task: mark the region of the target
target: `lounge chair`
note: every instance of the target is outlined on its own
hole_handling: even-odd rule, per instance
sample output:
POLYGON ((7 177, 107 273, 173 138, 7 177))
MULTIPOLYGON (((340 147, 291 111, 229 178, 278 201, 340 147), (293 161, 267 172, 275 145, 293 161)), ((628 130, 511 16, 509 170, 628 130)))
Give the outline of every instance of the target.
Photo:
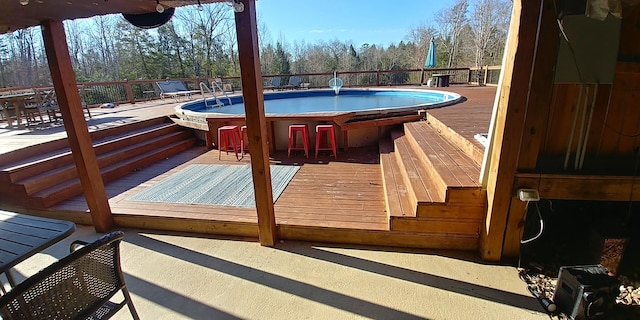
POLYGON ((282 87, 285 89, 289 88, 291 89, 295 89, 300 88, 300 85, 302 81, 300 76, 291 76, 289 79, 289 83, 286 85, 282 87))
POLYGON ((156 82, 160 90, 160 96, 163 100, 166 96, 174 98, 177 102, 179 94, 185 96, 191 99, 191 95, 199 93, 201 92, 198 90, 189 90, 183 82, 178 80, 167 80, 165 81, 160 81, 156 82))
POLYGON ((119 245, 123 237, 123 232, 116 231, 105 235, 92 243, 74 241, 71 246, 72 253, 47 267, 41 271, 20 283, 4 295, 0 296, 0 318, 7 319, 47 319, 51 318, 60 319, 108 319, 126 305, 134 319, 140 319, 131 300, 120 265, 119 245))
POLYGON ((267 86, 264 87, 265 91, 267 89, 276 90, 281 88, 281 78, 279 77, 272 77, 271 80, 271 85, 267 86))

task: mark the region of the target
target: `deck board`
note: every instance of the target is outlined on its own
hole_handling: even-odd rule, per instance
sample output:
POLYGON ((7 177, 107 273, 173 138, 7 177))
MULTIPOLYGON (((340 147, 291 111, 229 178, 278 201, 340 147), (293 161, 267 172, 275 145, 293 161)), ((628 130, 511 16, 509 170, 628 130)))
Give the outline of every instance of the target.
POLYGON ((480 167, 470 158, 463 154, 462 150, 447 141, 425 122, 418 122, 406 124, 406 129, 410 132, 406 134, 413 138, 417 147, 421 149, 429 160, 447 186, 452 187, 479 186, 479 180, 480 167))
POLYGON ((403 181, 400 165, 398 164, 391 139, 385 139, 379 142, 381 168, 383 172, 383 176, 386 199, 387 212, 389 217, 396 216, 409 216, 414 217, 416 214, 416 203, 411 201, 408 190, 403 181))

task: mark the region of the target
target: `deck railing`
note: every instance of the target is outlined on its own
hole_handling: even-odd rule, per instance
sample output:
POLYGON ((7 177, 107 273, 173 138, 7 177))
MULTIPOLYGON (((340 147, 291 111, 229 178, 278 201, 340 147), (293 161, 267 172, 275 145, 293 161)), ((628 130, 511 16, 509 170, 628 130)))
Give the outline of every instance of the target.
MULTIPOLYGON (((300 77, 307 88, 327 88, 329 80, 335 76, 342 78, 344 87, 398 86, 426 84, 433 74, 450 74, 450 84, 496 85, 501 71, 501 66, 485 66, 483 67, 460 68, 416 69, 390 70, 350 71, 341 71, 322 73, 310 73, 294 74, 300 77)), ((105 103, 131 103, 160 98, 160 92, 155 82, 165 79, 151 79, 149 80, 133 80, 102 82, 90 82, 78 83, 83 85, 85 101, 91 106, 95 106, 105 103)), ((200 81, 210 84, 213 78, 176 78, 184 82, 189 90, 198 90, 200 81)), ((218 78, 236 90, 241 90, 241 80, 239 76, 219 76, 218 78)), ((280 77, 283 85, 287 85, 290 74, 271 74, 262 76, 264 85, 269 86, 273 77, 280 77)), ((36 87, 16 87, 12 88, 0 89, 0 93, 19 91, 36 87)))

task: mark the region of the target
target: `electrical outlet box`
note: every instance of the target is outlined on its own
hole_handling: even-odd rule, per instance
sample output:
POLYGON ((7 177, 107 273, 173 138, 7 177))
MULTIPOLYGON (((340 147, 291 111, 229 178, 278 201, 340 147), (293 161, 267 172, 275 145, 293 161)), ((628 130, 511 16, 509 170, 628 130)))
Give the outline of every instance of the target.
POLYGON ((517 193, 517 197, 522 201, 539 201, 540 199, 538 190, 534 189, 518 189, 517 193))

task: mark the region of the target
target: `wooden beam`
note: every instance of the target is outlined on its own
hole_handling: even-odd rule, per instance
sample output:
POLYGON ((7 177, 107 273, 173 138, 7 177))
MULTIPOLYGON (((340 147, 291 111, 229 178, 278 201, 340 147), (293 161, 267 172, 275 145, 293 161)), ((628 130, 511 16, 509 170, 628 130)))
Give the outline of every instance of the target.
POLYGON ((78 174, 91 215, 94 227, 97 232, 107 232, 112 229, 114 222, 102 178, 85 118, 77 85, 69 54, 64 27, 62 21, 43 21, 42 26, 42 31, 46 53, 53 83, 68 139, 78 174))
POLYGON ((542 0, 518 0, 513 2, 512 18, 507 43, 503 68, 503 80, 498 102, 494 130, 492 138, 494 146, 488 159, 487 193, 488 207, 486 219, 481 231, 480 252, 483 259, 491 261, 501 260, 505 232, 512 195, 513 181, 517 167, 528 99, 531 75, 534 66, 535 50, 538 32, 538 20, 540 15, 542 0))
POLYGON ((397 124, 401 124, 407 122, 412 122, 420 120, 424 116, 421 114, 412 114, 414 115, 409 115, 387 118, 368 120, 349 123, 344 124, 340 125, 342 130, 350 130, 375 127, 388 126, 397 124))
POLYGON ((538 190, 541 198, 546 199, 578 200, 601 201, 640 201, 640 177, 632 176, 613 176, 591 175, 573 175, 551 174, 518 173, 515 180, 514 189, 523 188, 532 188, 538 190))
POLYGON ((257 24, 255 0, 244 0, 244 11, 235 13, 236 28, 238 43, 238 50, 242 82, 242 89, 245 107, 247 131, 252 168, 258 223, 259 244, 266 246, 274 246, 276 239, 276 229, 269 161, 268 135, 264 109, 264 102, 261 72, 259 57, 257 24))
POLYGON ((522 236, 524 232, 525 220, 526 220, 527 202, 520 201, 517 197, 512 197, 509 210, 509 217, 507 223, 503 248, 503 256, 510 257, 517 257, 520 252, 520 241, 522 240, 522 236))
MULTIPOLYGON (((544 0, 539 27, 541 36, 536 44, 535 67, 532 71, 531 83, 527 109, 519 154, 518 170, 535 170, 543 141, 546 136, 547 126, 549 120, 554 86, 552 80, 554 75, 556 60, 555 52, 557 52, 559 41, 559 32, 556 17, 555 5, 553 0, 544 0)), ((508 219, 506 227, 503 248, 503 256, 515 257, 519 256, 520 242, 523 232, 527 206, 516 198, 512 198, 508 214, 508 219)))
POLYGON ((536 168, 538 156, 543 140, 546 135, 547 126, 549 121, 554 85, 551 80, 554 78, 555 67, 557 58, 555 53, 557 52, 559 43, 559 31, 556 19, 555 5, 553 0, 544 0, 544 5, 540 28, 540 34, 543 35, 539 40, 536 46, 535 67, 533 71, 527 111, 520 155, 518 169, 523 170, 532 170, 536 168))

